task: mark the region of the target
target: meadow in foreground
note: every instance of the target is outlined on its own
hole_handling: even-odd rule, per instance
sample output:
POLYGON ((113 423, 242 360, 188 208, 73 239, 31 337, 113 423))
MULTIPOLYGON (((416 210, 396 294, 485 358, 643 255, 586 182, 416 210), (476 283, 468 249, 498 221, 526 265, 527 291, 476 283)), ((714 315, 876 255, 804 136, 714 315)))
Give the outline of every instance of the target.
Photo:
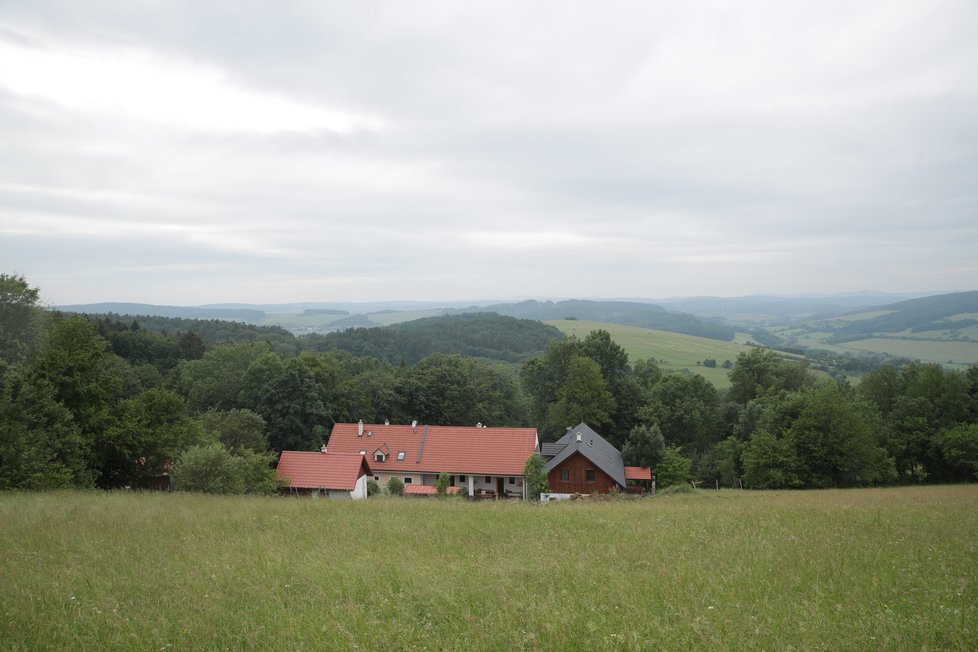
POLYGON ((60 493, 0 495, 0 637, 4 649, 541 649, 974 649, 978 628, 978 486, 804 492, 724 492, 546 505, 399 499, 340 502, 278 498, 225 498, 182 494, 60 493))

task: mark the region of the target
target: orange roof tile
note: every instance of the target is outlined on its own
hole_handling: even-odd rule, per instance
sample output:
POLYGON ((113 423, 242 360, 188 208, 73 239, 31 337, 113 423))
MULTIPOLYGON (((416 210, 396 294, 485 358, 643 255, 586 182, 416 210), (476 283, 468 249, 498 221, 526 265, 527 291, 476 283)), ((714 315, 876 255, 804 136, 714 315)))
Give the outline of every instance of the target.
POLYGON ((445 426, 363 424, 363 436, 358 436, 358 423, 334 425, 328 444, 329 452, 358 453, 363 449, 373 471, 390 472, 408 472, 521 476, 526 460, 537 449, 538 443, 536 428, 492 428, 445 426), (388 456, 384 462, 375 461, 374 452, 384 449, 388 456), (402 460, 397 459, 401 450, 405 453, 402 460))
POLYGON ((278 479, 289 481, 289 487, 304 489, 353 490, 360 476, 372 474, 369 464, 362 455, 333 452, 315 452, 283 451, 279 460, 276 473, 278 479))
POLYGON ((626 480, 651 480, 651 469, 631 466, 625 466, 624 468, 626 480))

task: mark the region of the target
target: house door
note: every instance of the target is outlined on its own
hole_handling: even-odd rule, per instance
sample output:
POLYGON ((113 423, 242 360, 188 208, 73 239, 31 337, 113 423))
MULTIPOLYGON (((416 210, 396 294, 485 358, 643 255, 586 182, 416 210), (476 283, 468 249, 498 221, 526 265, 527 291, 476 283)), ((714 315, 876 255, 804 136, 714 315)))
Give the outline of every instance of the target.
POLYGON ((503 497, 505 488, 505 478, 499 476, 496 481, 496 489, 497 497, 503 497))

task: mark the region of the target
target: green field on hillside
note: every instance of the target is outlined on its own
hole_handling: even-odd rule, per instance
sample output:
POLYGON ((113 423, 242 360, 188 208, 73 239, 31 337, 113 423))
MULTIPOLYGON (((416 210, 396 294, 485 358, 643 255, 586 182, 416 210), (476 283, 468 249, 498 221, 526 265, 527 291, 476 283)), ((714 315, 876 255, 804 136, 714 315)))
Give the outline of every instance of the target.
MULTIPOLYGON (((322 314, 304 315, 300 313, 269 313, 261 324, 280 326, 296 333, 313 332, 328 332, 334 322, 359 316, 357 315, 344 315, 322 314)), ((402 322, 440 315, 445 311, 438 309, 434 310, 402 311, 381 312, 364 315, 374 326, 386 326, 402 322)))
POLYGON ((575 335, 581 339, 591 331, 601 329, 608 331, 615 342, 625 349, 631 362, 640 359, 655 358, 663 369, 673 371, 685 369, 704 376, 719 388, 729 387, 728 370, 720 367, 725 360, 734 362, 738 354, 750 349, 737 341, 730 342, 624 325, 578 320, 554 320, 544 322, 557 328, 567 335, 575 335), (703 367, 700 363, 707 358, 714 358, 719 365, 715 368, 703 367))
POLYGON ((942 364, 954 367, 965 367, 978 363, 978 342, 948 341, 932 341, 916 339, 867 338, 867 339, 835 345, 841 349, 856 352, 870 352, 885 353, 917 360, 942 364))
POLYGON ((728 491, 628 499, 570 501, 545 505, 505 502, 386 498, 347 502, 307 499, 92 492, 0 495, 0 581, 0 640, 6 650, 333 649, 533 649, 974 650, 978 622, 978 486, 967 486, 789 492, 728 491))
POLYGON ((963 368, 978 363, 978 341, 942 340, 942 341, 923 339, 925 337, 933 337, 935 333, 901 333, 899 337, 868 337, 864 339, 832 344, 825 341, 833 336, 831 332, 800 332, 784 331, 777 334, 783 337, 794 336, 798 345, 816 349, 821 349, 843 354, 849 352, 856 354, 865 353, 884 353, 894 356, 903 357, 927 363, 936 363, 955 368, 963 368))

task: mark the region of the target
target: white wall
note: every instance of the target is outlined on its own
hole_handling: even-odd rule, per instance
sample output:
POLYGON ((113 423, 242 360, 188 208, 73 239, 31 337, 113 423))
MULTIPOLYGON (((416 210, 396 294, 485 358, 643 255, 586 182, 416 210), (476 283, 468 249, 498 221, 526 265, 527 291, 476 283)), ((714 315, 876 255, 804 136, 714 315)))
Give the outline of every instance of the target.
POLYGON ((367 484, 368 476, 364 475, 358 479, 354 489, 350 494, 351 498, 356 499, 363 499, 367 498, 367 484))

